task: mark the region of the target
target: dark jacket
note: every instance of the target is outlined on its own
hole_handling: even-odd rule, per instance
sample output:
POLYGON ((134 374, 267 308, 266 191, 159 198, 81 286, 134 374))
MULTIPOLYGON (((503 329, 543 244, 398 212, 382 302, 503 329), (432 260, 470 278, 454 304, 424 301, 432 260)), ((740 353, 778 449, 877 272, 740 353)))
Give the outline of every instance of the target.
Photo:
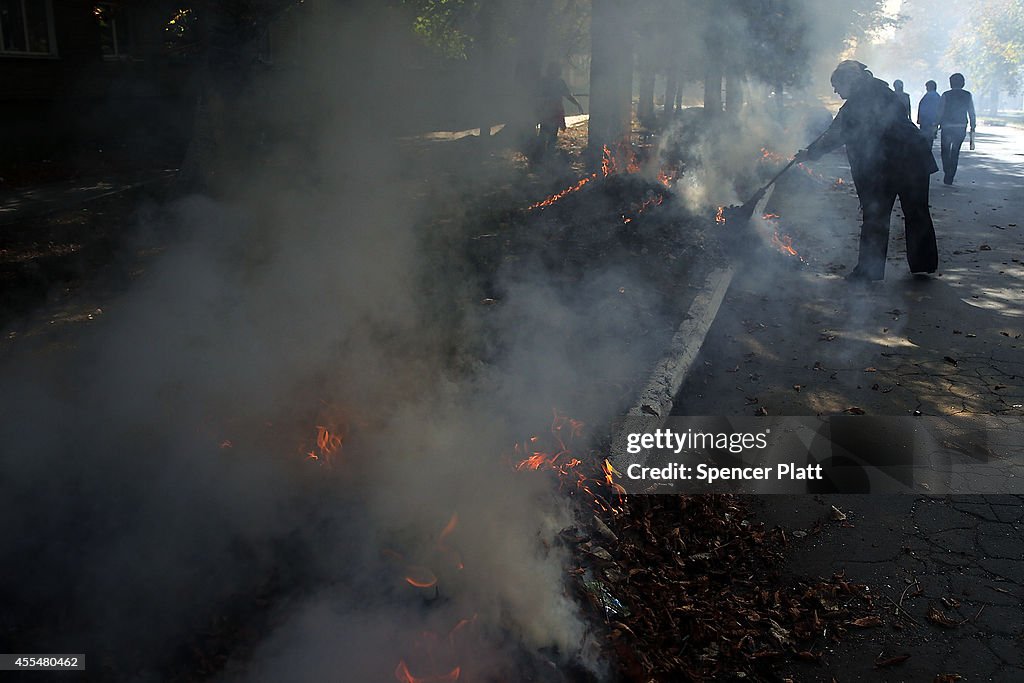
POLYGON ((897 95, 901 100, 903 104, 907 118, 911 118, 911 114, 912 110, 910 96, 908 93, 900 91, 897 95))
POLYGON ((923 128, 938 125, 939 121, 938 116, 941 97, 936 91, 928 91, 921 99, 918 106, 918 124, 923 128))
POLYGON ((966 128, 969 122, 971 131, 976 129, 976 118, 973 100, 971 93, 961 88, 956 88, 947 91, 942 95, 939 107, 939 124, 943 127, 962 127, 966 128))
POLYGON ((907 115, 903 100, 883 81, 867 76, 852 88, 849 97, 822 138, 808 148, 808 156, 812 159, 845 144, 854 180, 859 188, 878 179, 917 173, 930 174, 938 170, 928 143, 907 115))

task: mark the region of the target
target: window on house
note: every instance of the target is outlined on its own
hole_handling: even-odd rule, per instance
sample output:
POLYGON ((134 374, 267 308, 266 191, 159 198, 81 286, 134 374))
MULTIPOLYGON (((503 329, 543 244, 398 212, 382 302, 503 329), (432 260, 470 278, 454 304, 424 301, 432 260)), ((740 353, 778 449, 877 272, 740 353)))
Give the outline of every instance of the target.
POLYGON ((52 8, 50 0, 0 0, 0 54, 17 55, 32 55, 49 56, 56 53, 53 34, 52 8))
POLYGON ((124 14, 115 3, 96 3, 93 7, 93 12, 99 26, 101 50, 105 59, 126 59, 130 54, 130 43, 129 24, 124 14))

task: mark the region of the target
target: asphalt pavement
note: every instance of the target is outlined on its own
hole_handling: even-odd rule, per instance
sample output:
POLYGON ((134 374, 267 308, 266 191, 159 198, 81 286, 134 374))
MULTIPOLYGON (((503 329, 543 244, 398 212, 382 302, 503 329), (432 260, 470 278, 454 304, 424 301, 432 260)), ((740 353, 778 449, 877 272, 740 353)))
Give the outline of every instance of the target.
MULTIPOLYGON (((1006 127, 979 130, 976 152, 964 148, 954 186, 943 186, 941 172, 932 176, 931 207, 938 237, 940 268, 934 276, 911 276, 906 264, 901 211, 894 211, 885 281, 855 284, 842 278, 856 263, 859 205, 842 152, 789 173, 767 205, 780 218, 754 221, 760 240, 731 285, 696 364, 675 401, 676 415, 822 415, 857 414, 895 416, 1024 416, 1024 130, 1006 127), (770 238, 776 231, 784 242, 788 234, 799 256, 780 257, 770 238)), ((765 522, 793 531, 787 570, 797 575, 828 576, 844 571, 848 581, 867 584, 875 595, 883 624, 853 631, 838 643, 823 641, 812 648, 821 661, 791 665, 795 681, 981 681, 1024 681, 1024 496, 869 495, 765 496, 756 501, 765 522)))

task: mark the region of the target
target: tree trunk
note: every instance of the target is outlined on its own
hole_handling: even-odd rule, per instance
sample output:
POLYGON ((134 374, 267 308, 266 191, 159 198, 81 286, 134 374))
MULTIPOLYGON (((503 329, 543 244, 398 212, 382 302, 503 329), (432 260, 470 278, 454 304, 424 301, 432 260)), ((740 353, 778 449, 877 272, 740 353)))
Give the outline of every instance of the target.
POLYGON ((631 128, 631 112, 633 57, 628 30, 617 22, 618 17, 624 16, 629 4, 624 0, 593 0, 591 23, 591 73, 590 87, 591 101, 588 149, 592 159, 599 159, 603 146, 618 143, 628 138, 631 128))
POLYGON ((705 71, 704 105, 705 111, 709 116, 716 116, 721 114, 723 107, 722 94, 723 76, 720 64, 713 56, 709 55, 705 71))
POLYGON ((679 90, 678 71, 675 67, 670 66, 667 71, 666 83, 664 101, 664 114, 667 116, 675 111, 675 102, 678 90, 679 90))
POLYGON ((637 117, 644 126, 654 125, 655 62, 656 58, 652 45, 649 41, 638 48, 638 62, 637 69, 639 76, 637 111, 637 117))
POLYGON ((518 42, 521 52, 519 63, 523 65, 524 70, 531 74, 536 74, 537 78, 544 72, 545 60, 550 60, 548 41, 549 28, 553 6, 553 0, 534 0, 524 4, 518 29, 518 42))
POLYGON ((746 79, 738 74, 734 73, 725 78, 725 96, 724 107, 725 111, 735 114, 739 114, 743 108, 746 88, 746 79))
POLYGON ((478 12, 477 18, 479 25, 479 37, 477 55, 478 98, 477 100, 481 115, 480 119, 479 136, 482 140, 489 138, 492 124, 494 120, 493 108, 495 103, 494 90, 494 29, 496 9, 496 2, 487 2, 482 4, 478 12))

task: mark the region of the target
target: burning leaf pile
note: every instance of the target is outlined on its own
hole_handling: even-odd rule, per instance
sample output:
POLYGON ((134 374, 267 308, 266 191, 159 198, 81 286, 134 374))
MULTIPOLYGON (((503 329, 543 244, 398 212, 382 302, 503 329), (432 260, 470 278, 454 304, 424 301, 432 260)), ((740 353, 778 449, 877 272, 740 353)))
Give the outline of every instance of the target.
MULTIPOLYGON (((566 197, 583 189, 587 184, 600 179, 608 179, 614 176, 622 177, 640 174, 643 169, 640 158, 628 143, 622 143, 613 147, 604 145, 600 170, 583 177, 573 184, 527 207, 528 212, 553 206, 566 197)), ((640 201, 631 203, 629 209, 633 216, 622 215, 622 222, 627 223, 651 207, 661 205, 669 194, 665 191, 672 188, 677 172, 674 168, 663 168, 657 172, 656 182, 648 182, 641 176, 639 181, 635 179, 629 183, 626 192, 637 189, 644 198, 640 201)))
POLYGON ((840 640, 850 628, 865 628, 882 623, 874 613, 873 596, 867 587, 847 582, 841 573, 824 580, 786 580, 780 573, 780 561, 788 539, 781 529, 768 530, 750 520, 742 498, 726 495, 688 496, 626 496, 615 480, 619 475, 606 460, 591 456, 584 462, 572 456, 572 443, 561 436, 567 426, 573 438, 581 436, 582 424, 556 413, 551 432, 556 450, 534 453, 520 461, 516 469, 547 470, 555 475, 562 491, 579 498, 578 526, 562 531, 561 539, 573 548, 577 564, 569 572, 577 598, 587 607, 603 653, 621 681, 713 680, 725 676, 749 676, 756 679, 777 675, 776 668, 789 660, 820 661, 825 645, 840 640))

